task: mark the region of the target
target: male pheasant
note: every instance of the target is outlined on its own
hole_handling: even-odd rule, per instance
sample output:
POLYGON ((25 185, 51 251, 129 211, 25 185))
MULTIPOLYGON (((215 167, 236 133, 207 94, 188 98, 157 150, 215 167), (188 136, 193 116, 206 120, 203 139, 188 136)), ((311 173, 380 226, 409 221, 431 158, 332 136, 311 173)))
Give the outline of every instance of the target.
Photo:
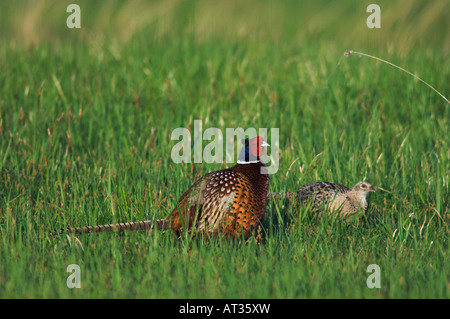
POLYGON ((296 191, 283 193, 273 193, 269 194, 269 199, 276 199, 285 198, 289 200, 296 200, 306 206, 310 204, 312 211, 316 211, 320 208, 327 209, 330 213, 339 212, 340 217, 346 217, 354 214, 361 210, 365 212, 367 210, 368 204, 366 198, 369 192, 375 192, 375 190, 370 183, 363 181, 359 182, 351 189, 345 186, 331 182, 314 182, 303 186, 296 191))
POLYGON ((220 232, 232 236, 248 235, 250 231, 259 225, 264 215, 269 184, 269 176, 264 170, 265 165, 260 158, 264 153, 268 145, 261 137, 243 140, 243 147, 236 165, 230 168, 209 173, 198 180, 180 197, 177 205, 167 217, 156 221, 156 225, 152 220, 126 223, 70 228, 65 230, 77 234, 93 232, 135 230, 144 230, 153 228, 162 229, 170 228, 179 234, 184 229, 202 232, 220 232))

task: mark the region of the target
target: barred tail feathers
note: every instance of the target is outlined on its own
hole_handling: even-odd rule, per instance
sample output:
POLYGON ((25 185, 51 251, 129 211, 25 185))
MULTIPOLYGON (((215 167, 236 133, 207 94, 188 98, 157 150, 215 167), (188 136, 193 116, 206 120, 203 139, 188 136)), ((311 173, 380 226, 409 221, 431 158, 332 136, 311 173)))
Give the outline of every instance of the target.
POLYGON ((268 195, 268 199, 271 200, 285 199, 290 200, 295 197, 296 197, 297 193, 298 192, 285 191, 287 192, 277 192, 269 193, 268 195))
POLYGON ((60 233, 73 233, 77 235, 86 234, 94 232, 104 232, 113 231, 120 232, 128 230, 132 231, 149 230, 153 229, 156 225, 156 229, 166 229, 170 228, 170 222, 165 218, 154 221, 151 220, 132 222, 113 224, 97 225, 93 226, 75 227, 75 228, 70 227, 57 231, 60 233))

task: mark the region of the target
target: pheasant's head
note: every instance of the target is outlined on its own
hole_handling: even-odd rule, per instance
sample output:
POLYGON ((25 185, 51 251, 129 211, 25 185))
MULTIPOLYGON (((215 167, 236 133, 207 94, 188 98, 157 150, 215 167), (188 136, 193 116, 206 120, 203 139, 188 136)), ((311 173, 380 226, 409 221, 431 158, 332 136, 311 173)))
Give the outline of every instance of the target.
POLYGON ((354 186, 352 190, 355 191, 367 194, 367 193, 371 192, 375 192, 375 190, 370 183, 365 181, 360 181, 362 182, 359 182, 354 186))
POLYGON ((254 138, 242 140, 244 146, 241 151, 238 161, 238 163, 250 163, 260 161, 260 156, 264 155, 266 151, 266 147, 271 146, 267 143, 266 143, 262 137, 259 136, 254 138))
POLYGON ((365 181, 360 181, 362 182, 358 182, 352 189, 352 192, 356 199, 363 207, 367 207, 367 204, 366 197, 369 192, 375 192, 375 190, 370 183, 365 181))

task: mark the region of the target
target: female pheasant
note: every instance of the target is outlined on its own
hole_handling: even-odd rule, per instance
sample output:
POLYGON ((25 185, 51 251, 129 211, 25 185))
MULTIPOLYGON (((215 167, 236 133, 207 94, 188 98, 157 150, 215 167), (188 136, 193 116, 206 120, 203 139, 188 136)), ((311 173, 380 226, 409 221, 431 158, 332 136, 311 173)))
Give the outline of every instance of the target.
POLYGON ((269 198, 274 199, 285 198, 289 200, 295 199, 305 205, 311 204, 312 211, 316 211, 320 208, 325 208, 331 213, 338 211, 341 217, 346 217, 354 214, 361 210, 365 212, 367 210, 368 204, 366 198, 369 192, 375 192, 375 190, 370 183, 363 181, 359 182, 351 189, 345 186, 331 182, 314 182, 303 186, 294 192, 278 193, 273 193, 269 194, 269 198))
MULTIPOLYGON (((264 165, 260 158, 264 153, 268 145, 261 137, 243 140, 243 147, 236 165, 230 168, 209 173, 198 180, 180 197, 177 205, 167 217, 156 221, 156 228, 161 229, 170 228, 179 234, 182 229, 193 230, 201 232, 220 232, 231 236, 248 235, 252 229, 259 225, 264 215, 269 184, 269 175, 264 172, 264 165)), ((66 230, 77 234, 93 232, 135 230, 142 230, 154 228, 154 221, 148 220, 137 222, 81 227, 66 230)))

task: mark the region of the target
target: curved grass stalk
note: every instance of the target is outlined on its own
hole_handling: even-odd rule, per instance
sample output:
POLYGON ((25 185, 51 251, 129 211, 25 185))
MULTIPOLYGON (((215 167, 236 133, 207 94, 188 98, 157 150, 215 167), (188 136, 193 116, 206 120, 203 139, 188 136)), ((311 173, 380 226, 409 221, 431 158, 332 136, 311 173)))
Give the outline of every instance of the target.
POLYGON ((346 52, 345 50, 344 56, 349 56, 352 54, 356 54, 362 56, 368 57, 387 64, 396 68, 412 76, 420 81, 426 85, 434 91, 440 96, 450 105, 450 101, 442 94, 429 84, 416 75, 392 63, 383 59, 363 53, 351 50, 347 50, 346 52))

